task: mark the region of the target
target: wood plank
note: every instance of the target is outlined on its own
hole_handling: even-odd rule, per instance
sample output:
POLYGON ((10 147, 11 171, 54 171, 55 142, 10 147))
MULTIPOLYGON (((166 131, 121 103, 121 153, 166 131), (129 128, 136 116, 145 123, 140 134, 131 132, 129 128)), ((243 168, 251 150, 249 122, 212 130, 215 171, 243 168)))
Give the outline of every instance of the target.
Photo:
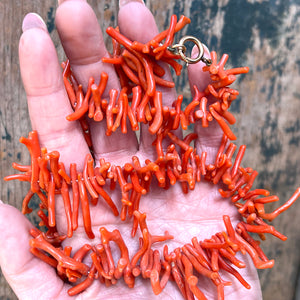
MULTIPOLYGON (((267 188, 280 196, 282 204, 289 197, 300 183, 300 156, 299 152, 300 134, 300 118, 299 65, 300 42, 297 38, 300 33, 300 10, 296 0, 290 1, 280 0, 275 2, 255 0, 251 1, 215 0, 204 1, 196 0, 152 1, 147 0, 147 5, 153 12, 161 30, 167 27, 172 14, 184 14, 192 19, 192 23, 183 34, 190 34, 199 38, 218 53, 227 52, 230 56, 229 64, 233 66, 248 65, 252 71, 238 83, 240 95, 233 108, 238 120, 234 130, 238 138, 238 144, 247 144, 247 150, 244 164, 253 167, 260 173, 256 186, 267 188)), ((51 36, 58 51, 59 58, 63 60, 63 52, 54 25, 55 8, 57 4, 57 0, 17 1, 1 0, 0 5, 0 75, 0 90, 2 97, 0 104, 0 123, 1 133, 0 156, 0 177, 10 174, 12 161, 28 162, 29 158, 26 149, 17 141, 21 135, 26 135, 30 128, 25 96, 20 77, 18 62, 18 40, 21 34, 21 23, 25 14, 31 11, 39 13, 46 22, 51 36)), ((290 238, 284 243, 269 236, 263 247, 269 258, 276 258, 276 266, 271 270, 260 271, 260 276, 265 300, 273 299, 284 300, 292 299, 296 289, 299 270, 299 254, 300 238, 296 220, 300 210, 299 201, 293 208, 274 222, 275 226, 290 238)), ((118 1, 89 1, 96 11, 99 22, 105 28, 109 25, 116 25, 118 1)), ((1 199, 19 208, 28 185, 16 182, 5 183, 0 180, 1 199)), ((0 299, 16 299, 2 275, 0 281, 0 299)), ((180 92, 187 96, 189 92, 187 80, 184 76, 176 81, 180 92)), ((280 204, 276 203, 270 210, 280 204)))

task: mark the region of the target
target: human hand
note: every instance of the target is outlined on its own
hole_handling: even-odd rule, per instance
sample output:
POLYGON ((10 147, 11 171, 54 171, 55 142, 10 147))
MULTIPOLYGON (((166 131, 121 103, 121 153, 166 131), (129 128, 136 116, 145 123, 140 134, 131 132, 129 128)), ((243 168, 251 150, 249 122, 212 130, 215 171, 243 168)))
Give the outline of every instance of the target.
MULTIPOLYGON (((41 145, 49 150, 58 150, 65 165, 76 162, 79 170, 83 167, 85 157, 89 151, 78 123, 66 121, 66 116, 73 113, 62 80, 61 70, 54 47, 47 32, 46 26, 33 14, 26 16, 23 25, 24 32, 20 41, 20 64, 23 81, 27 96, 30 115, 33 129, 38 131, 41 145)), ((166 230, 176 238, 167 242, 170 250, 188 243, 196 235, 199 241, 208 238, 216 232, 224 231, 222 216, 228 214, 235 225, 239 220, 239 214, 234 206, 219 195, 218 186, 202 181, 197 183, 195 189, 187 194, 182 193, 180 186, 176 185, 165 191, 153 185, 150 193, 144 196, 139 210, 147 214, 147 223, 151 233, 160 235, 166 230)), ((3 205, 0 211, 1 232, 1 241, 5 241, 1 250, 1 267, 7 279, 20 299, 39 299, 68 298, 67 291, 71 285, 64 284, 52 269, 29 253, 29 230, 31 226, 25 217, 9 206, 3 205)), ((72 66, 73 72, 86 90, 88 78, 92 76, 98 82, 101 72, 105 71, 109 76, 107 91, 112 88, 121 88, 114 70, 111 66, 101 62, 101 58, 107 55, 98 23, 91 9, 85 1, 62 1, 57 11, 56 22, 63 46, 72 66)), ((96 162, 103 157, 115 165, 124 165, 135 154, 142 162, 149 157, 155 159, 155 151, 152 145, 153 137, 149 133, 146 126, 142 126, 140 144, 137 140, 135 133, 129 130, 125 135, 119 129, 110 136, 105 136, 105 124, 91 121, 90 125, 96 162)), ((80 297, 87 299, 132 299, 136 297, 140 299, 181 299, 181 295, 175 284, 169 281, 165 288, 159 296, 154 296, 149 282, 137 277, 134 289, 130 289, 122 282, 107 288, 95 281, 80 297)), ((153 17, 143 4, 138 1, 127 1, 120 6, 119 19, 120 31, 131 39, 146 42, 158 33, 153 17)), ((110 230, 118 228, 129 249, 129 253, 135 253, 137 246, 136 239, 131 238, 132 221, 122 221, 113 215, 107 206, 101 204, 91 208, 93 230, 99 242, 98 229, 103 226, 110 230)), ((252 287, 250 292, 234 280, 232 286, 225 287, 225 295, 230 295, 230 299, 260 299, 261 295, 259 281, 254 267, 247 257, 241 258, 248 266, 239 272, 252 287)), ((208 129, 196 124, 195 131, 199 137, 196 142, 197 152, 207 151, 208 156, 207 161, 213 163, 223 134, 217 124, 211 124, 208 129)), ((201 71, 204 64, 200 63, 189 67, 190 83, 200 89, 210 78, 201 71)), ((75 250, 85 243, 92 243, 86 238, 82 222, 67 243, 75 250)), ((56 208, 56 221, 59 232, 66 233, 67 229, 62 202, 58 200, 56 208)), ((199 281, 199 287, 209 299, 216 299, 216 288, 205 279, 199 281)), ((174 89, 162 89, 164 105, 170 106, 176 97, 174 89)), ((116 190, 110 194, 115 204, 120 202, 120 190, 116 190)), ((169 72, 165 79, 171 79, 169 72)))

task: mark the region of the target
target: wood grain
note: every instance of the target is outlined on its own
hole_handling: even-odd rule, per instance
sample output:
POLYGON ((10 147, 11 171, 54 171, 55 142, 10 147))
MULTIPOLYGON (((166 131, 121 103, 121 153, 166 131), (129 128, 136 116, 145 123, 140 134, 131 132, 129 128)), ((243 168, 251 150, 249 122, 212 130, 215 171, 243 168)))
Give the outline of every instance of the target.
MULTIPOLYGON (((259 173, 256 187, 265 187, 281 197, 281 204, 291 195, 300 183, 300 93, 299 88, 300 74, 300 42, 297 38, 300 33, 300 8, 297 0, 285 1, 210 0, 206 1, 195 0, 147 1, 146 5, 153 11, 160 30, 166 28, 173 13, 178 15, 185 14, 193 21, 183 34, 190 34, 196 36, 206 43, 210 49, 216 50, 220 54, 226 51, 230 56, 229 64, 233 66, 248 65, 252 71, 236 83, 241 95, 232 108, 237 118, 237 123, 234 130, 238 138, 238 144, 247 144, 247 150, 244 165, 254 167, 259 173)), ((18 141, 19 137, 26 134, 30 129, 30 125, 25 96, 20 77, 18 61, 18 40, 21 34, 22 18, 29 12, 34 11, 41 15, 46 22, 60 59, 64 58, 54 24, 55 11, 57 4, 56 0, 35 1, 23 0, 16 1, 0 0, 0 91, 1 95, 0 112, 1 143, 0 148, 0 178, 12 172, 11 165, 13 161, 29 162, 29 158, 26 150, 18 141)), ((264 299, 290 300, 295 299, 300 258, 299 253, 300 239, 297 221, 300 210, 299 202, 290 210, 273 222, 278 229, 289 237, 284 243, 269 236, 263 247, 269 258, 276 258, 276 263, 273 269, 260 272, 264 299)), ((110 25, 116 25, 118 1, 88 1, 95 10, 100 24, 105 28, 110 25)), ((28 185, 17 182, 6 183, 0 180, 1 200, 19 208, 28 185)), ((0 276, 0 299, 17 299, 3 277, 0 276)), ((187 96, 189 92, 186 75, 175 80, 180 92, 187 96)), ((270 204, 270 210, 276 207, 270 204)))

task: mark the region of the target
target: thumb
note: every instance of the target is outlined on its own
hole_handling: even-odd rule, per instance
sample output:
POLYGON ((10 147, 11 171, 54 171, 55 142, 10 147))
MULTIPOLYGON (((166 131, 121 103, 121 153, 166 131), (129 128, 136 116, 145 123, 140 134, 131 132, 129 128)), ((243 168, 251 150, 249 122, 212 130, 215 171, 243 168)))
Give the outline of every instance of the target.
POLYGON ((0 265, 4 276, 20 300, 21 299, 60 299, 62 294, 66 295, 67 288, 56 274, 54 269, 38 259, 30 253, 29 241, 31 237, 29 231, 32 226, 25 216, 20 213, 17 209, 9 205, 5 204, 1 200, 0 207, 0 265), (41 276, 36 276, 39 274, 44 274, 41 276))

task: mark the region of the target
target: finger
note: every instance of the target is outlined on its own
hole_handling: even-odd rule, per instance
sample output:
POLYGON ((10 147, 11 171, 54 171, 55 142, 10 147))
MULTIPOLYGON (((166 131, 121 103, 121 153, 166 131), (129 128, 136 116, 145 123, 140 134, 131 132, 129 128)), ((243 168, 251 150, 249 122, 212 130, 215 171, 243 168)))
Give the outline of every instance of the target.
MULTIPOLYGON (((56 17, 56 24, 60 38, 66 54, 70 61, 71 66, 76 78, 86 88, 89 77, 94 77, 97 84, 99 81, 101 72, 106 72, 109 76, 108 83, 102 98, 109 99, 109 90, 113 88, 120 90, 119 80, 112 65, 103 63, 101 59, 108 55, 104 42, 101 30, 98 24, 98 21, 92 9, 85 0, 70 0, 68 1, 62 1, 57 10, 56 17)), ((91 120, 90 125, 91 132, 95 155, 99 157, 104 154, 111 157, 117 155, 117 151, 126 147, 126 150, 133 153, 137 151, 137 142, 135 134, 132 130, 128 130, 128 134, 122 134, 120 128, 109 137, 105 135, 106 129, 106 125, 105 121, 99 122, 95 122, 91 120)))
MULTIPOLYGON (((208 127, 203 127, 201 121, 196 122, 194 128, 195 133, 197 133, 198 137, 196 144, 197 153, 207 152, 207 163, 212 163, 222 140, 223 132, 217 122, 214 120, 210 122, 208 127)), ((189 78, 190 88, 192 92, 192 96, 194 96, 194 86, 196 86, 200 92, 203 92, 207 86, 211 81, 210 76, 208 72, 203 72, 202 68, 205 66, 205 62, 200 61, 195 64, 190 64, 188 67, 188 74, 189 78)), ((204 57, 210 58, 210 53, 207 47, 205 45, 204 57)), ((195 46, 192 51, 192 57, 196 57, 198 53, 197 47, 195 46)), ((210 103, 208 101, 208 106, 210 103)))
POLYGON ((0 206, 0 245, 0 261, 1 269, 6 279, 20 300, 21 299, 58 299, 67 293, 67 286, 64 286, 63 282, 58 278, 54 269, 32 255, 30 251, 29 241, 30 239, 29 230, 33 227, 27 219, 14 207, 1 203, 0 206), (41 276, 37 276, 37 274, 44 274, 41 276))
MULTIPOLYGON (((118 17, 118 22, 120 29, 121 33, 133 41, 138 41, 142 43, 145 43, 149 41, 158 34, 158 29, 155 22, 154 18, 152 14, 145 5, 142 0, 135 0, 131 1, 125 0, 120 0, 119 3, 120 9, 118 17)), ((155 137, 155 136, 150 134, 148 130, 148 126, 142 125, 141 127, 140 150, 148 152, 152 147, 151 145, 155 137)), ((170 106, 176 98, 176 92, 174 88, 165 88, 157 87, 157 91, 158 90, 162 92, 163 105, 170 106)), ((169 81, 172 81, 172 77, 169 69, 166 64, 162 64, 166 72, 163 78, 169 81)))
POLYGON ((69 103, 65 89, 63 85, 62 74, 54 46, 47 31, 45 24, 39 16, 31 13, 24 18, 23 25, 23 33, 20 39, 19 46, 19 54, 21 74, 28 101, 28 106, 33 130, 38 130, 41 145, 49 150, 58 150, 61 154, 61 159, 67 166, 74 160, 81 166, 85 156, 89 151, 81 131, 79 124, 66 121, 66 115, 72 113, 72 109, 69 103), (78 145, 74 153, 74 145, 78 145))

